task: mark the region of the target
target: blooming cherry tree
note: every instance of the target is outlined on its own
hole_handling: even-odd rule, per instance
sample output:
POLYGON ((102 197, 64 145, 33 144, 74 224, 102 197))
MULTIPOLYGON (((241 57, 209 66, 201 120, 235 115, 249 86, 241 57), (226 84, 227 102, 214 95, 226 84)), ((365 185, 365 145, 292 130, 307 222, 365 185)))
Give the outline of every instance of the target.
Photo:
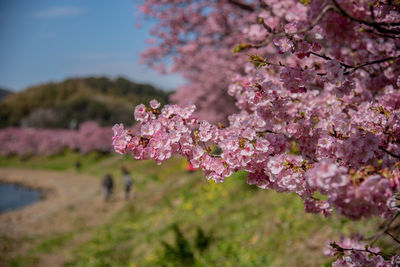
MULTIPOLYGON (((247 182, 258 187, 283 192, 294 192, 302 198, 307 212, 329 215, 334 211, 355 220, 372 216, 381 216, 388 219, 389 226, 399 214, 400 172, 400 8, 398 1, 336 0, 268 0, 254 1, 224 0, 220 1, 160 0, 147 0, 140 7, 145 14, 158 18, 160 23, 152 32, 160 41, 143 55, 147 63, 159 68, 161 59, 171 55, 174 63, 172 69, 181 73, 190 83, 179 89, 173 98, 179 104, 166 106, 161 109, 156 101, 151 101, 150 106, 140 105, 135 108, 135 119, 141 124, 139 133, 135 135, 121 125, 114 126, 113 144, 118 153, 131 153, 135 159, 153 159, 159 164, 176 154, 186 157, 194 167, 202 168, 207 178, 221 183, 235 171, 244 170, 248 172, 247 182), (225 94, 233 97, 237 111, 233 111, 225 94), (315 196, 325 195, 324 200, 315 196), (223 121, 227 114, 227 124, 223 121)), ((389 257, 374 249, 351 243, 344 245, 332 243, 330 247, 341 255, 333 265, 340 266, 396 266, 397 256, 389 257)))
POLYGON ((42 129, 20 128, 15 128, 11 127, 0 130, 0 156, 7 156, 16 155, 24 157, 35 155, 52 155, 62 153, 65 149, 69 149, 72 151, 78 151, 83 154, 86 154, 92 151, 104 152, 108 152, 112 151, 112 146, 105 140, 109 140, 113 134, 112 130, 108 127, 101 127, 95 122, 88 121, 81 124, 78 131, 65 129, 42 129))

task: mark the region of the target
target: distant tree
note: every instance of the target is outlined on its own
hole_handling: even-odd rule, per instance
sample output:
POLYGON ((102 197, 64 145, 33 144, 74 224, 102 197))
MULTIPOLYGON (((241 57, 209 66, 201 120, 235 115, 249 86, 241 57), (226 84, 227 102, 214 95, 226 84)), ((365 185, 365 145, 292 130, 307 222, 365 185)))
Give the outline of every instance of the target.
POLYGON ((52 155, 61 153, 66 149, 73 151, 77 151, 83 154, 95 151, 103 153, 109 153, 112 148, 111 144, 106 140, 112 139, 112 131, 110 127, 101 127, 95 122, 89 121, 79 125, 79 130, 55 129, 42 129, 20 128, 11 127, 0 130, 0 156, 9 156, 16 155, 21 157, 25 157, 39 155, 52 155))

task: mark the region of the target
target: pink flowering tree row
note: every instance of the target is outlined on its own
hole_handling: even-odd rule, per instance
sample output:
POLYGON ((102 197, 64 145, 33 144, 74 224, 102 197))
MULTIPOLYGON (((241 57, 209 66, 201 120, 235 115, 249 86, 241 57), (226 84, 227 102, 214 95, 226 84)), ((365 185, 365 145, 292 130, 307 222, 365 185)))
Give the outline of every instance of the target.
POLYGON ((17 155, 17 156, 46 155, 52 155, 62 153, 65 149, 69 149, 73 151, 78 151, 83 154, 93 151, 104 152, 109 152, 112 150, 112 146, 107 142, 112 136, 112 130, 107 127, 103 128, 98 126, 98 124, 94 122, 86 122, 81 124, 78 131, 62 129, 41 129, 19 128, 6 128, 0 130, 0 156, 6 156, 17 155))
MULTIPOLYGON (((335 0, 262 0, 258 1, 230 0, 213 1, 167 0, 147 0, 140 6, 144 13, 158 19, 160 23, 152 30, 156 38, 154 44, 144 55, 145 61, 157 68, 162 68, 162 59, 173 57, 172 69, 185 76, 189 83, 178 90, 173 99, 179 104, 162 107, 157 101, 151 101, 149 106, 140 105, 135 108, 135 119, 140 123, 140 132, 134 134, 119 124, 114 127, 113 146, 121 154, 130 153, 136 159, 153 159, 159 164, 176 154, 186 157, 194 166, 202 169, 208 179, 221 183, 235 171, 244 170, 248 172, 247 180, 248 184, 281 192, 294 192, 302 198, 307 212, 329 215, 334 211, 353 220, 375 216, 388 219, 383 231, 395 242, 400 241, 389 231, 400 211, 400 7, 397 1, 335 0), (232 100, 237 111, 232 110, 232 100)), ((360 240, 344 240, 331 243, 330 251, 338 257, 335 266, 397 266, 398 256, 382 254, 378 248, 365 246, 360 240)))

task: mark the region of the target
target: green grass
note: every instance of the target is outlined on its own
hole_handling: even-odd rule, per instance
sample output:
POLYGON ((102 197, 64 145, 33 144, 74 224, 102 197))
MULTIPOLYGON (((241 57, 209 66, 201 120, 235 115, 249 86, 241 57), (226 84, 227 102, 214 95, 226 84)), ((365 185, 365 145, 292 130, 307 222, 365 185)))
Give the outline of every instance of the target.
MULTIPOLYGON (((221 184, 209 182, 198 172, 188 174, 183 170, 184 161, 179 158, 175 158, 159 166, 150 161, 135 161, 130 158, 117 155, 109 156, 98 156, 91 154, 84 157, 69 152, 60 157, 29 159, 22 164, 15 159, 2 159, 0 165, 18 167, 20 163, 26 167, 59 170, 73 169, 74 160, 78 158, 82 159, 82 171, 101 178, 105 171, 117 177, 121 176, 120 168, 123 164, 133 172, 135 198, 131 201, 106 224, 96 228, 91 238, 78 245, 72 252, 73 258, 64 265, 69 266, 256 266, 323 266, 330 263, 331 259, 323 255, 323 247, 329 239, 339 240, 341 233, 350 236, 358 232, 364 234, 373 234, 379 219, 355 222, 335 215, 329 218, 305 213, 301 199, 293 194, 281 194, 248 186, 245 181, 246 173, 237 173, 221 184), (207 243, 205 248, 199 249, 199 228, 203 234, 202 241, 207 243), (177 227, 182 234, 177 234, 177 227)), ((69 240, 78 232, 52 237, 41 243, 25 257, 19 258, 19 262, 32 261, 32 256, 45 252, 55 252, 67 245, 69 240)))
POLYGON ((75 165, 78 160, 81 164, 81 170, 84 171, 88 168, 94 165, 100 161, 105 159, 111 157, 110 155, 103 155, 95 152, 84 155, 66 150, 63 154, 58 155, 46 156, 38 156, 34 157, 22 158, 16 156, 4 158, 0 157, 0 167, 24 168, 31 169, 45 169, 59 171, 71 170, 75 169, 75 165))
POLYGON ((175 180, 179 172, 169 175, 164 183, 158 184, 149 190, 149 194, 134 202, 99 230, 95 238, 83 244, 75 251, 76 259, 69 263, 74 266, 125 266, 131 264, 138 266, 157 266, 163 264, 167 266, 184 266, 188 264, 170 257, 166 253, 164 243, 173 244, 174 236, 173 225, 178 225, 190 245, 188 249, 194 254, 193 266, 258 266, 262 265, 289 266, 302 263, 306 266, 315 265, 322 265, 329 262, 329 258, 323 257, 321 244, 331 237, 339 235, 339 230, 350 232, 362 229, 362 224, 345 221, 339 218, 326 219, 322 217, 304 213, 300 199, 296 195, 281 194, 253 188, 243 184, 245 174, 241 173, 233 176, 223 184, 207 183, 199 174, 175 180), (196 233, 198 228, 213 236, 207 249, 202 252, 195 248, 196 233), (151 197, 157 193, 161 194, 152 202, 151 197))
POLYGON ((73 233, 64 233, 57 235, 41 242, 35 249, 35 252, 40 253, 49 253, 56 250, 58 248, 62 247, 66 244, 72 239, 73 235, 73 233))

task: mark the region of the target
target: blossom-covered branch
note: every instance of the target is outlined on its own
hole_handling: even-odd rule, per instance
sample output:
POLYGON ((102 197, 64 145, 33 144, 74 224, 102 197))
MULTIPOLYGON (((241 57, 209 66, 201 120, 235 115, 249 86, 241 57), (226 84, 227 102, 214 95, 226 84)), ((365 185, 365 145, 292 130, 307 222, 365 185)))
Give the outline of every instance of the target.
MULTIPOLYGON (((115 125, 113 143, 117 153, 131 153, 135 159, 153 159, 160 164, 175 154, 186 157, 194 166, 202 169, 208 179, 221 183, 234 172, 241 170, 248 171, 247 184, 281 192, 293 192, 303 199, 306 211, 329 216, 333 211, 355 220, 372 216, 391 217, 399 209, 396 203, 400 187, 400 44, 397 38, 399 32, 400 8, 386 0, 377 2, 340 0, 302 1, 289 0, 233 1, 148 0, 141 7, 144 13, 160 20, 153 32, 159 41, 143 55, 148 64, 160 68, 162 59, 172 56, 173 62, 172 69, 187 78, 188 84, 178 90, 172 98, 178 104, 162 107, 155 101, 135 108, 135 117, 140 123, 139 133, 134 134, 120 125, 115 125)), ((345 260, 352 264, 358 259, 368 263, 367 251, 346 250, 345 260)), ((373 257, 375 261, 393 264, 379 254, 373 257)))
POLYGON ((400 256, 391 256, 381 252, 378 247, 370 247, 356 239, 350 239, 346 238, 339 242, 332 242, 329 244, 330 248, 326 252, 326 253, 336 257, 338 259, 333 264, 334 267, 343 266, 373 266, 392 267, 396 267, 400 260, 400 256))
MULTIPOLYGON (((385 28, 384 26, 394 27, 396 26, 400 26, 400 22, 379 22, 373 21, 371 22, 363 19, 357 18, 349 14, 337 1, 338 0, 332 0, 335 6, 340 12, 342 14, 346 17, 353 21, 355 21, 372 27, 378 31, 384 33, 396 34, 400 34, 400 29, 385 28)), ((375 21, 374 9, 370 8, 371 15, 375 21)))

